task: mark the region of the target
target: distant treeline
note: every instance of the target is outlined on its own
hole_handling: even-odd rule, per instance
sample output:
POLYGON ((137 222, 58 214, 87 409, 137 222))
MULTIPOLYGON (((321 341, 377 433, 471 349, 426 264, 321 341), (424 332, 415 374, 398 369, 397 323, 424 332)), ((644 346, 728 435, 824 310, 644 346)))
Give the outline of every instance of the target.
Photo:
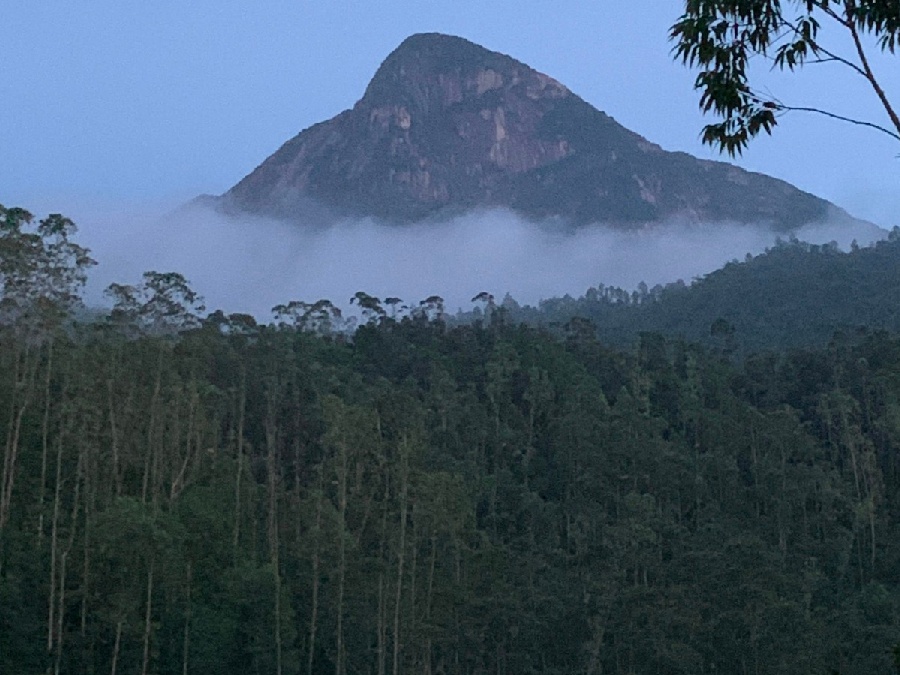
MULTIPOLYGON (((600 285, 589 289, 582 298, 563 297, 542 301, 537 307, 521 306, 511 297, 500 304, 511 320, 558 329, 575 316, 592 321, 601 342, 621 346, 631 346, 642 332, 658 332, 711 346, 728 348, 742 355, 761 350, 826 345, 837 329, 852 335, 858 328, 900 331, 900 228, 894 228, 887 239, 867 248, 854 247, 847 253, 841 252, 835 244, 814 245, 796 240, 781 241, 764 253, 731 263, 687 285, 683 281, 649 288, 643 283, 634 291, 600 285)), ((471 321, 472 313, 459 318, 471 321)))
POLYGON ((878 330, 808 350, 761 352, 734 366, 727 353, 646 332, 628 349, 611 349, 582 321, 568 321, 562 335, 513 322, 503 310, 468 325, 448 326, 436 297, 398 320, 362 293, 363 323, 352 335, 332 331, 330 305, 284 304, 278 324, 261 326, 247 316, 205 312, 179 275, 149 273, 141 285, 111 288, 115 306, 108 319, 80 325, 70 319, 87 254, 70 248, 66 220, 35 234, 0 211, 3 321, 0 330, 0 424, 4 455, 0 477, 0 673, 45 673, 506 674, 887 673, 900 635, 900 338, 878 330))

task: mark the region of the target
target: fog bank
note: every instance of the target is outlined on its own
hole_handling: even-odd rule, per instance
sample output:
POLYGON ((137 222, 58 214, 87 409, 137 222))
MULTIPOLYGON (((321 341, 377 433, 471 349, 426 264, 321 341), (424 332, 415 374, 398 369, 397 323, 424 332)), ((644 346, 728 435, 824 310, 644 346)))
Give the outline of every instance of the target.
MULTIPOLYGON (((502 210, 474 213, 443 223, 389 226, 367 220, 347 222, 324 229, 248 217, 227 217, 202 207, 185 208, 160 216, 165 210, 92 207, 77 204, 65 211, 79 225, 78 241, 89 247, 99 264, 92 272, 87 293, 89 304, 106 304, 102 290, 110 283, 137 283, 145 270, 181 272, 205 298, 208 309, 249 313, 268 321, 272 306, 292 300, 314 301, 325 297, 342 306, 360 289, 378 297, 396 296, 411 304, 436 293, 445 298, 448 311, 471 308, 470 298, 485 290, 500 298, 508 292, 519 302, 533 304, 546 297, 583 294, 588 287, 603 284, 632 289, 642 280, 651 286, 681 280, 688 281, 721 267, 725 262, 760 252, 773 244, 777 236, 762 227, 729 224, 663 225, 631 233, 600 226, 586 227, 572 234, 554 233, 502 210)), ((885 234, 876 228, 851 231, 826 224, 802 228, 796 235, 815 244, 836 240, 845 250, 854 238, 863 246, 885 234)))

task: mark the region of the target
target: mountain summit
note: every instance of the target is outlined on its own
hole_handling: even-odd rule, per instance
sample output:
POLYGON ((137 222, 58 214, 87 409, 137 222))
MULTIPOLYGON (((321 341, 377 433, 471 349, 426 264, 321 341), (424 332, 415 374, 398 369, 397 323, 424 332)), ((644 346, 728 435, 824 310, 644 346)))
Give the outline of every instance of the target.
POLYGON ((549 77, 508 56, 484 48, 459 37, 430 33, 410 36, 385 59, 355 107, 296 135, 216 202, 226 210, 303 220, 353 216, 367 216, 398 223, 457 214, 475 208, 506 207, 529 218, 556 219, 575 225, 598 222, 633 228, 671 218, 693 221, 767 222, 781 232, 824 218, 853 219, 839 208, 783 181, 723 163, 697 159, 685 153, 668 152, 626 128, 549 77))

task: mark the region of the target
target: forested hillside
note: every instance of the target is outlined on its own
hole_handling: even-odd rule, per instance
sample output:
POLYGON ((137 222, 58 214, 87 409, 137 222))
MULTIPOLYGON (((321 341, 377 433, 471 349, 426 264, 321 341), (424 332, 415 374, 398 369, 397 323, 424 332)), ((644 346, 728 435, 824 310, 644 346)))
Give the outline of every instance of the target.
POLYGON ((592 320, 603 342, 630 347, 642 332, 658 332, 729 349, 744 355, 759 350, 826 345, 836 330, 854 333, 858 328, 900 330, 900 297, 895 290, 900 286, 900 229, 896 228, 887 239, 871 247, 855 248, 845 254, 834 245, 813 245, 795 240, 781 242, 763 254, 732 262, 688 285, 682 282, 648 289, 645 284, 633 291, 601 285, 590 289, 581 298, 555 298, 541 302, 538 307, 519 307, 514 303, 505 303, 512 320, 559 327, 575 316, 592 320))
POLYGON ((196 298, 177 275, 148 274, 143 285, 114 287, 115 308, 106 320, 77 326, 68 318, 80 273, 91 261, 68 242, 69 221, 48 220, 31 236, 19 214, 4 213, 0 250, 19 254, 2 258, 4 323, 0 331, 0 415, 4 441, 0 497, 0 673, 645 673, 888 673, 900 631, 900 461, 900 338, 876 331, 851 345, 837 340, 822 349, 756 355, 734 367, 723 354, 650 333, 626 351, 605 347, 584 322, 570 322, 563 338, 494 315, 489 322, 449 327, 436 311, 395 320, 373 311, 353 336, 331 333, 321 306, 296 323, 284 306, 280 323, 261 327, 248 317, 218 312, 200 319, 196 298))

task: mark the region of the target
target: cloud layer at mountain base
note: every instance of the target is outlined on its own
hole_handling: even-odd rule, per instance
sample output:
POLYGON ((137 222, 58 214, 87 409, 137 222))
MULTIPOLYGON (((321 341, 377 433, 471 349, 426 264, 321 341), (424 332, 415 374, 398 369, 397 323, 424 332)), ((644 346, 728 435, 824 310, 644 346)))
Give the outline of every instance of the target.
MULTIPOLYGON (((137 283, 145 270, 181 272, 206 299, 207 308, 249 313, 268 321, 272 306, 292 300, 314 301, 325 297, 342 306, 360 289, 378 297, 396 296, 411 305, 435 293, 445 298, 448 311, 471 307, 470 298, 484 290, 500 299, 508 292, 519 302, 533 304, 543 298, 583 294, 588 287, 603 284, 632 289, 642 280, 650 286, 699 277, 749 253, 758 253, 774 243, 775 235, 764 228, 741 225, 663 225, 630 233, 594 225, 566 235, 520 219, 504 210, 474 213, 443 223, 391 226, 364 220, 322 228, 251 218, 225 216, 203 207, 186 207, 164 216, 130 209, 76 207, 66 211, 80 227, 78 240, 89 247, 100 264, 92 273, 86 298, 91 305, 104 303, 102 290, 110 283, 137 283)), ((845 249, 854 238, 863 246, 885 234, 876 228, 851 232, 825 224, 807 227, 797 233, 800 238, 817 244, 835 240, 845 249)))

